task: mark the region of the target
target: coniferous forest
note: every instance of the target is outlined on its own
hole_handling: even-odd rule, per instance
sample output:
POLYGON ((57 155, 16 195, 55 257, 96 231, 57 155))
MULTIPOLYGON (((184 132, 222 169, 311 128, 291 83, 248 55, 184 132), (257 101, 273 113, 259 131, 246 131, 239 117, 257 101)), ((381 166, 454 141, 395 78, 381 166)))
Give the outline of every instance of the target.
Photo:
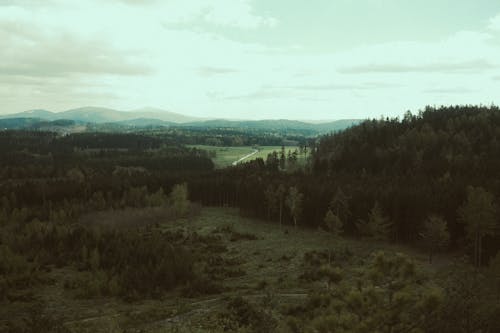
POLYGON ((0 130, 0 332, 407 332, 500 332, 500 110, 497 106, 457 106, 427 107, 414 115, 409 111, 401 118, 366 119, 345 129, 322 135, 296 130, 235 128, 104 130, 90 129, 80 133, 63 133, 30 129, 0 130), (233 166, 216 169, 214 152, 204 146, 251 146, 257 153, 264 146, 278 146, 265 156, 250 157, 233 166))

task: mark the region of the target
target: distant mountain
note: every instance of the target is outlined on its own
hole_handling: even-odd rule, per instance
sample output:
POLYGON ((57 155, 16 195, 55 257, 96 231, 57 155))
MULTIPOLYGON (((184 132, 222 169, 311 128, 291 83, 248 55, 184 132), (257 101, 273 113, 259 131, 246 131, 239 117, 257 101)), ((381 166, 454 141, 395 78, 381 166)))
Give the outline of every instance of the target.
POLYGON ((18 117, 20 118, 12 118, 0 119, 0 130, 4 130, 6 129, 10 130, 17 129, 26 129, 57 132, 64 133, 79 131, 83 131, 85 128, 82 123, 77 122, 77 121, 61 119, 57 120, 47 120, 36 118, 18 117))
POLYGON ((49 120, 53 120, 57 119, 57 113, 41 109, 37 109, 33 110, 30 110, 19 113, 4 115, 0 115, 0 119, 15 118, 19 119, 20 118, 27 118, 38 119, 49 120))
POLYGON ((19 118, 16 118, 0 119, 0 129, 19 129, 32 127, 32 126, 37 124, 40 123, 41 119, 39 118, 17 117, 19 118))
POLYGON ((145 108, 137 109, 130 112, 131 113, 137 115, 133 118, 138 119, 142 118, 147 119, 157 119, 168 122, 179 123, 184 123, 198 121, 204 121, 210 118, 203 118, 188 116, 178 113, 168 111, 156 108, 147 107, 145 108))
POLYGON ((0 119, 13 118, 37 118, 47 120, 65 119, 93 123, 107 123, 127 121, 138 119, 157 119, 164 122, 179 123, 191 122, 204 120, 203 118, 199 118, 187 116, 180 114, 159 109, 147 108, 130 111, 120 111, 108 108, 92 107, 84 107, 56 113, 45 110, 32 110, 14 114, 0 116, 0 119))
POLYGON ((285 130, 304 130, 319 133, 324 133, 334 131, 342 130, 358 123, 362 120, 352 119, 338 120, 325 123, 318 123, 316 124, 302 121, 281 119, 279 120, 267 120, 245 121, 234 121, 222 119, 218 119, 216 120, 210 120, 201 122, 187 123, 183 124, 184 126, 216 128, 234 128, 257 129, 274 129, 282 131, 285 130))
POLYGON ((137 127, 182 126, 200 128, 234 128, 260 130, 295 131, 299 130, 308 132, 312 135, 326 133, 345 129, 360 122, 360 120, 352 119, 346 119, 328 122, 315 123, 302 121, 282 119, 274 120, 237 120, 215 119, 210 120, 188 116, 155 108, 146 108, 129 111, 120 111, 108 108, 92 107, 84 107, 56 113, 45 110, 31 110, 14 114, 0 116, 0 120, 13 119, 3 123, 5 128, 32 128, 34 123, 42 121, 69 120, 81 125, 86 123, 99 124, 111 124, 128 127, 137 127))
POLYGON ((182 124, 170 121, 164 121, 159 119, 149 118, 138 118, 136 119, 126 120, 115 123, 125 126, 142 127, 146 127, 171 126, 178 126, 182 124))

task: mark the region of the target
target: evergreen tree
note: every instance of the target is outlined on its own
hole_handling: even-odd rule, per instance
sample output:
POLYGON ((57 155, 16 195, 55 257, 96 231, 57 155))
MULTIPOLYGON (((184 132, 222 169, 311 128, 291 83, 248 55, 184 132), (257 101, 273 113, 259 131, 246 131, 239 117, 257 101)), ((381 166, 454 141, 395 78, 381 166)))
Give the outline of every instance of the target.
POLYGON ((286 162, 285 147, 286 146, 282 145, 281 149, 279 162, 281 171, 282 170, 284 170, 286 165, 285 166, 286 162))
POLYGON ((433 254, 437 251, 444 249, 448 245, 450 237, 449 233, 447 229, 447 225, 446 221, 442 218, 438 216, 432 215, 424 223, 423 230, 421 234, 425 243, 425 245, 429 254, 429 263, 432 263, 433 254))
POLYGON ((94 248, 94 249, 91 253, 89 260, 90 267, 94 272, 98 270, 100 266, 100 256, 98 248, 94 248))
POLYGON ((482 241, 484 236, 493 234, 496 223, 496 208, 493 195, 481 187, 475 187, 469 186, 467 189, 467 198, 464 204, 458 209, 459 221, 465 224, 465 228, 468 238, 473 244, 474 259, 473 261, 475 266, 481 265, 482 261, 482 241))
POLYGON ((286 199, 286 204, 289 209, 290 213, 291 216, 294 222, 294 226, 297 227, 297 222, 300 217, 302 213, 303 195, 295 186, 291 186, 289 190, 289 193, 286 199))
POLYGON ((384 215, 380 206, 378 202, 376 202, 372 208, 369 213, 367 222, 360 220, 357 225, 359 231, 370 238, 381 241, 386 241, 390 239, 391 228, 392 224, 389 219, 389 218, 384 215))
POLYGON ((333 213, 331 209, 329 209, 326 214, 324 218, 324 223, 326 227, 326 228, 332 235, 336 237, 340 235, 343 231, 343 223, 341 219, 334 213, 333 213))
POLYGON ((188 211, 189 207, 188 192, 188 188, 186 182, 181 184, 174 185, 174 186, 169 196, 170 201, 175 213, 180 216, 185 215, 188 211))
POLYGON ((283 209, 286 193, 286 189, 284 185, 282 184, 280 184, 277 189, 276 192, 276 196, 278 200, 279 210, 279 222, 281 228, 283 216, 283 209))
POLYGON ((278 205, 279 198, 278 197, 277 189, 275 189, 273 185, 268 185, 264 193, 265 201, 266 199, 267 209, 267 217, 270 221, 272 212, 276 211, 276 209, 278 205))

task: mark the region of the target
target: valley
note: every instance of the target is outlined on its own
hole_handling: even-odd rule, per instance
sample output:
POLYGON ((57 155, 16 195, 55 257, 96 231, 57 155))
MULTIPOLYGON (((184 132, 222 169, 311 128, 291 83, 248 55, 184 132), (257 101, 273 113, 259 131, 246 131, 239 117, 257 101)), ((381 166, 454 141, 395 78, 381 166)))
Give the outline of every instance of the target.
POLYGON ((331 332, 333 327, 348 332, 497 332, 500 311, 498 287, 500 261, 498 223, 500 184, 498 180, 500 112, 497 107, 453 106, 426 109, 417 115, 406 113, 404 118, 369 120, 343 130, 316 136, 302 130, 239 128, 142 128, 129 131, 119 127, 73 133, 32 129, 0 130, 0 332, 30 332, 331 332))

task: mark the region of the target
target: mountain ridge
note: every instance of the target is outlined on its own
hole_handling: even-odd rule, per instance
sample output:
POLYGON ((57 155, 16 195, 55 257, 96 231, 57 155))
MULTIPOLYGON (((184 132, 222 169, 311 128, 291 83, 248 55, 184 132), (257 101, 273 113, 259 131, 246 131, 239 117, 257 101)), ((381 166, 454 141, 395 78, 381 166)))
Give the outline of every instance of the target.
MULTIPOLYGON (((309 122, 301 120, 283 119, 237 120, 231 120, 222 118, 216 119, 203 118, 187 116, 177 113, 149 107, 130 111, 123 111, 107 108, 87 106, 68 110, 60 112, 53 112, 42 109, 35 109, 13 114, 1 115, 0 118, 4 123, 7 119, 36 119, 43 121, 69 120, 80 123, 105 124, 117 124, 121 126, 136 127, 170 127, 174 126, 204 128, 234 128, 257 129, 302 130, 320 133, 342 130, 362 121, 359 119, 343 119, 325 122, 309 122)), ((31 124, 36 120, 28 122, 31 124)))
POLYGON ((193 117, 165 110, 153 108, 146 108, 129 111, 125 111, 102 107, 86 106, 84 107, 76 108, 58 112, 54 112, 42 109, 29 110, 12 114, 0 115, 0 119, 17 118, 39 118, 45 120, 67 119, 95 123, 101 123, 125 121, 140 118, 158 119, 163 121, 167 121, 177 123, 181 123, 205 120, 204 118, 193 117))

